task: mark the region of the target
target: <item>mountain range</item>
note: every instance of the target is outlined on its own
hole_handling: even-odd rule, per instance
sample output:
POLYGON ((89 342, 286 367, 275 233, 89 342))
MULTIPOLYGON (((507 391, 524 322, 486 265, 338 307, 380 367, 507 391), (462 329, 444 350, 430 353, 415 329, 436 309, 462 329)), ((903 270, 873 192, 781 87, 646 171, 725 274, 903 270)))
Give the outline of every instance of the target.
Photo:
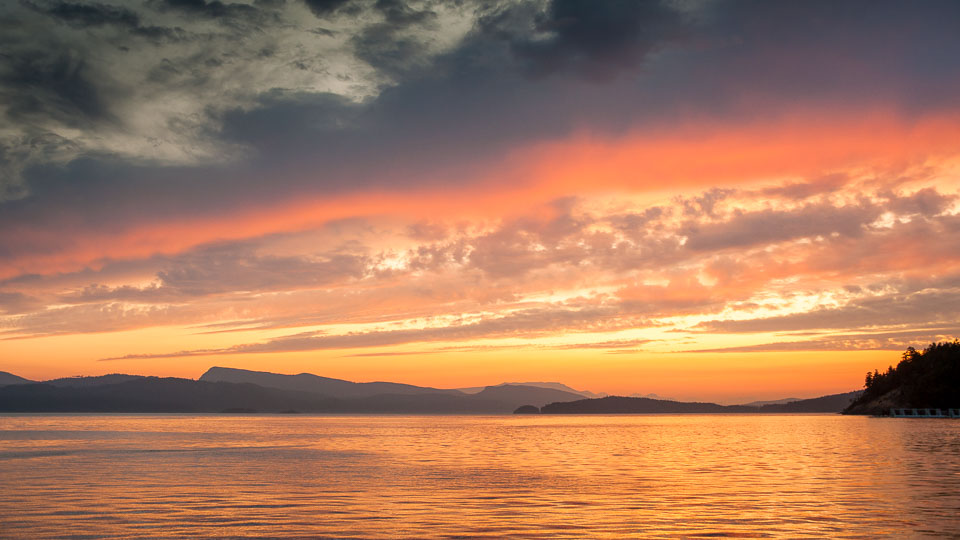
MULTIPOLYGON (((580 395, 586 398, 600 398, 609 395, 605 393, 596 393, 584 390, 576 390, 564 384, 556 382, 509 382, 507 383, 502 383, 498 386, 514 385, 512 386, 527 386, 545 388, 550 388, 580 395)), ((488 387, 474 387, 458 388, 459 391, 469 394, 475 394, 488 387)))
POLYGON ((456 414, 507 414, 523 404, 545 405, 552 402, 582 399, 583 395, 552 388, 507 384, 487 387, 470 395, 455 389, 441 389, 388 382, 359 383, 309 374, 287 375, 214 366, 202 375, 199 380, 115 374, 96 377, 75 377, 36 382, 0 372, 0 411, 19 412, 286 412, 341 413, 456 414))
POLYGON ((116 374, 93 377, 71 377, 38 382, 0 371, 0 412, 262 412, 440 414, 507 414, 522 406, 549 414, 578 413, 735 412, 839 412, 849 403, 852 393, 762 406, 724 406, 711 403, 687 403, 661 399, 616 397, 575 390, 560 383, 507 383, 479 388, 442 389, 389 382, 360 383, 308 374, 288 375, 223 367, 212 367, 197 380, 116 374))
POLYGON ((248 383, 266 387, 293 391, 317 393, 340 398, 357 398, 384 394, 405 395, 439 394, 462 395, 460 391, 417 386, 399 383, 385 382, 374 382, 360 383, 303 373, 295 375, 288 375, 221 367, 212 367, 198 379, 202 382, 248 383))

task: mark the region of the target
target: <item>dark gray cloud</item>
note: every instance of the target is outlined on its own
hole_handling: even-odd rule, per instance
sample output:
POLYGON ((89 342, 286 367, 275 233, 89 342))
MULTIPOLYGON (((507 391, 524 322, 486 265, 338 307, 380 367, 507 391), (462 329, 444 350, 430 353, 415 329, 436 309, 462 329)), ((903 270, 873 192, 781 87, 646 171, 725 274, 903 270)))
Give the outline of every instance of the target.
POLYGON ((29 7, 57 21, 63 22, 73 28, 82 29, 106 26, 113 26, 132 35, 155 40, 179 40, 187 38, 182 28, 151 25, 144 25, 139 14, 125 7, 99 3, 84 3, 61 1, 59 2, 27 3, 29 7))
POLYGON ((714 211, 717 204, 735 193, 734 189, 713 188, 702 194, 702 195, 679 199, 679 202, 687 216, 704 216, 715 217, 714 211))
POLYGON ((199 16, 220 19, 245 19, 256 20, 261 19, 265 15, 258 7, 242 3, 232 2, 223 2, 219 0, 159 0, 154 3, 161 10, 176 10, 194 16, 199 16))
POLYGON ((543 14, 522 3, 509 6, 488 14, 480 20, 483 31, 507 39, 514 54, 523 61, 527 70, 535 76, 545 76, 557 71, 567 69, 593 80, 607 80, 623 72, 637 67, 649 53, 682 35, 685 26, 680 13, 670 3, 658 1, 637 2, 628 0, 616 0, 601 2, 582 2, 575 0, 553 0, 543 14))
POLYGON ((750 1, 713 2, 703 15, 708 29, 705 34, 715 47, 712 52, 724 54, 715 68, 727 74, 712 90, 721 94, 736 91, 741 82, 749 81, 753 95, 763 100, 776 95, 786 95, 842 102, 855 95, 866 101, 893 99, 906 110, 917 110, 957 103, 955 95, 960 80, 935 66, 949 64, 948 56, 959 46, 954 22, 960 14, 960 5, 949 0, 937 0, 908 6, 893 0, 872 1, 868 0, 789 2, 750 1))
POLYGON ((418 24, 435 20, 437 16, 436 12, 428 8, 419 9, 412 7, 412 3, 401 0, 376 0, 373 8, 382 13, 387 23, 392 25, 399 26, 418 24))
POLYGON ((330 15, 342 7, 350 3, 352 0, 304 0, 305 5, 318 17, 324 18, 330 15))
POLYGON ((805 199, 813 196, 835 192, 850 180, 845 173, 835 173, 805 182, 796 182, 777 187, 764 189, 762 193, 766 195, 784 197, 799 200, 805 199))
POLYGON ((32 6, 36 9, 41 10, 54 18, 58 19, 72 25, 76 25, 80 27, 99 26, 109 24, 121 26, 134 30, 140 26, 140 17, 134 12, 123 7, 94 3, 89 4, 69 2, 57 2, 42 7, 38 5, 32 6))
MULTIPOLYGON (((586 127, 595 133, 616 135, 636 126, 665 126, 683 114, 752 119, 791 104, 885 100, 905 109, 938 110, 960 97, 952 70, 938 69, 960 50, 960 38, 948 28, 957 5, 950 2, 927 2, 905 9, 900 3, 716 3, 694 4, 648 2, 558 3, 458 4, 457 14, 474 20, 443 49, 434 45, 450 26, 440 4, 355 3, 340 5, 259 3, 237 11, 234 4, 211 2, 124 4, 69 2, 7 6, 0 33, 7 54, 0 56, 0 91, 6 105, 4 120, 22 131, 0 142, 6 197, 23 200, 0 202, 0 253, 8 257, 57 252, 74 243, 71 234, 148 225, 184 218, 214 217, 252 206, 364 188, 401 189, 430 182, 454 185, 522 144, 560 137, 586 127), (161 45, 134 34, 133 28, 180 27, 182 42, 161 45), (331 14, 331 35, 319 35, 292 18, 310 10, 331 14), (259 26, 243 32, 218 20, 233 17, 259 26), (255 67, 268 52, 277 72, 265 76, 255 67), (81 135, 70 135, 64 126, 80 126, 81 135), (756 98, 744 109, 743 91, 756 98), (331 58, 344 54, 344 69, 331 58)), ((822 234, 859 234, 856 208, 819 215, 748 214, 730 223, 693 230, 688 247, 701 250, 822 234)), ((799 198, 827 192, 840 180, 827 180, 785 186, 775 195, 799 198)))
POLYGON ((701 225, 693 224, 684 231, 688 239, 686 247, 699 251, 751 246, 797 239, 836 234, 849 237, 856 237, 862 234, 865 226, 874 221, 883 213, 883 209, 871 203, 861 203, 860 205, 836 206, 829 204, 807 205, 796 210, 769 210, 740 213, 726 221, 701 225))
POLYGON ((23 293, 17 292, 6 292, 0 291, 0 311, 7 315, 12 315, 29 312, 43 307, 43 301, 23 293))
POLYGON ((49 117, 73 128, 86 128, 89 122, 97 123, 110 118, 109 110, 101 88, 95 83, 88 64, 83 57, 69 50, 56 52, 52 51, 25 51, 15 57, 4 55, 0 56, 3 62, 0 66, 0 84, 4 89, 3 96, 5 101, 7 118, 14 123, 31 123, 38 117, 49 117))
POLYGON ((120 331, 152 325, 188 324, 202 318, 201 311, 192 306, 174 305, 144 305, 132 306, 119 301, 105 303, 85 304, 53 308, 30 312, 0 322, 0 339, 23 339, 29 337, 120 331))
MULTIPOLYGON (((236 242, 203 246, 180 255, 153 257, 153 263, 161 268, 155 275, 154 283, 143 287, 128 286, 110 287, 95 283, 76 291, 59 297, 58 302, 70 304, 127 301, 142 303, 161 303, 227 293, 268 292, 282 290, 315 288, 363 278, 370 270, 372 259, 362 254, 332 251, 327 253, 291 256, 282 256, 257 254, 255 242, 236 242)), ((109 277, 109 268, 102 272, 109 277)))
POLYGON ((431 11, 413 11, 400 3, 382 8, 386 17, 385 22, 367 27, 353 38, 354 49, 358 57, 375 67, 378 71, 394 80, 400 79, 412 71, 423 68, 430 57, 428 45, 422 37, 410 31, 410 27, 436 24, 436 14, 431 11))
POLYGON ((887 194, 890 210, 899 214, 908 215, 918 215, 926 217, 931 217, 939 215, 947 209, 953 201, 957 199, 957 195, 947 194, 942 194, 932 187, 928 187, 920 190, 911 195, 901 196, 887 194))
POLYGON ((157 274, 162 285, 187 294, 202 295, 240 290, 253 291, 267 291, 288 288, 308 288, 331 284, 346 279, 358 279, 364 276, 369 263, 366 257, 350 254, 329 254, 319 257, 291 256, 267 256, 229 250, 208 249, 178 258, 177 262, 157 274))

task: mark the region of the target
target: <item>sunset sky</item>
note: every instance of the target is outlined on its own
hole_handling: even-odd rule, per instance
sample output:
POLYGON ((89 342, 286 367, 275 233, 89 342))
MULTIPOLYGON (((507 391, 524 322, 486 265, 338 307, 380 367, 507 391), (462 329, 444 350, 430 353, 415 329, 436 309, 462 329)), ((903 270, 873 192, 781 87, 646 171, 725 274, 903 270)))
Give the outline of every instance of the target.
POLYGON ((0 369, 33 379, 123 373, 196 378, 212 365, 447 387, 477 386, 510 381, 558 381, 592 391, 726 402, 822 395, 861 388, 865 371, 896 363, 903 348, 960 336, 960 2, 674 0, 661 2, 312 0, 85 2, 26 0, 0 3, 0 369))

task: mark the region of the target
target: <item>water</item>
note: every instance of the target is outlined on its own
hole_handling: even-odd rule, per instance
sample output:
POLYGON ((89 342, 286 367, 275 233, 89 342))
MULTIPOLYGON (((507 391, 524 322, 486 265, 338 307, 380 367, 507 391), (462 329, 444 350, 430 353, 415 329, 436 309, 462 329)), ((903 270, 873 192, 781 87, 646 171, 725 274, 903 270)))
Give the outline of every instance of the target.
POLYGON ((427 537, 835 537, 960 536, 960 421, 797 415, 508 416, 393 416, 0 415, 0 536, 30 538, 76 536, 158 537, 243 536, 427 537))

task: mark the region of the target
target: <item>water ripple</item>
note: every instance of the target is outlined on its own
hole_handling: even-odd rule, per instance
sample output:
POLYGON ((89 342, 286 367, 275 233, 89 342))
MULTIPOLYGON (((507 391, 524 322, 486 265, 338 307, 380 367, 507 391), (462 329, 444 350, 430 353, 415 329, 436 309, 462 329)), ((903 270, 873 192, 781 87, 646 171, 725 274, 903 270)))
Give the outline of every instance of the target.
POLYGON ((0 537, 98 537, 136 538, 254 536, 365 538, 625 538, 795 538, 960 537, 960 422, 808 415, 600 416, 578 417, 238 417, 174 415, 0 416, 0 537))

